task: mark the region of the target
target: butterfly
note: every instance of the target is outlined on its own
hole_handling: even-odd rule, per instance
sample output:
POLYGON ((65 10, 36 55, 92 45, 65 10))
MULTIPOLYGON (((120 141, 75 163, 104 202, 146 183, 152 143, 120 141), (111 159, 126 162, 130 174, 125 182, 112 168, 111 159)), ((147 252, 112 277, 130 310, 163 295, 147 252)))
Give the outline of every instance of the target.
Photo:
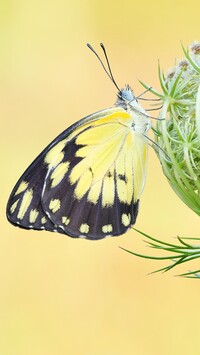
POLYGON ((118 90, 115 106, 92 114, 80 120, 68 128, 50 143, 39 155, 26 170, 14 187, 7 204, 7 219, 16 226, 27 229, 44 230, 57 232, 73 237, 82 237, 93 240, 101 239, 105 237, 123 235, 135 222, 138 214, 139 200, 145 184, 148 147, 148 138, 147 133, 151 125, 150 118, 141 106, 129 85, 122 89, 119 88, 114 79, 106 52, 105 47, 101 44, 106 59, 108 70, 105 66, 95 50, 88 44, 89 48, 94 52, 107 74, 118 90))

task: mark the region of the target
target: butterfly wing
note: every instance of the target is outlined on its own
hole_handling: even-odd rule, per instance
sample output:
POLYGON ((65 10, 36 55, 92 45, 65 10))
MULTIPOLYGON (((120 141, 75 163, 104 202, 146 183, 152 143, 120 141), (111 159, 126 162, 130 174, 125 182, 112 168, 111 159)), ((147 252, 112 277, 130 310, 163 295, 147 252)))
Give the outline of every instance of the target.
POLYGON ((11 193, 7 205, 6 213, 9 221, 11 223, 22 228, 29 229, 56 231, 56 227, 46 215, 41 204, 41 196, 45 180, 49 167, 53 166, 59 159, 61 151, 65 144, 65 140, 72 132, 76 131, 85 124, 96 120, 100 117, 106 116, 108 110, 104 110, 88 116, 80 120, 68 128, 53 140, 39 155, 26 170, 16 184, 11 193), (51 162, 46 163, 45 157, 47 156, 51 162))
POLYGON ((146 174, 147 142, 143 136, 133 131, 131 116, 121 108, 112 108, 86 117, 69 128, 54 140, 36 159, 25 172, 12 191, 7 208, 7 216, 10 222, 23 228, 44 229, 67 234, 73 237, 83 236, 92 239, 100 239, 109 235, 113 236, 125 233, 128 228, 135 223, 138 211, 139 198, 143 188, 146 174))

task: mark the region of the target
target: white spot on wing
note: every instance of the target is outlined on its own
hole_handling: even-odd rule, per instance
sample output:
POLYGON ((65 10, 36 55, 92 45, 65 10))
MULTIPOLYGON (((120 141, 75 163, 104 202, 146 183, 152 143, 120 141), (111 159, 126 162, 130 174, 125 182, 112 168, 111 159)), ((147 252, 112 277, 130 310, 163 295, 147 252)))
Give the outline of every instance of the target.
POLYGON ((85 223, 81 224, 81 225, 79 229, 80 232, 83 233, 88 233, 89 231, 89 225, 85 223))
POLYGON ((131 219, 131 215, 129 214, 127 214, 123 213, 121 219, 122 223, 124 226, 128 226, 130 223, 131 219))
POLYGON ((64 216, 62 218, 62 223, 66 225, 68 225, 70 221, 70 219, 68 217, 64 216))
POLYGON ((105 233, 109 233, 113 231, 113 228, 111 224, 107 224, 107 225, 102 226, 102 232, 105 233))
MULTIPOLYGON (((47 219, 44 215, 41 219, 41 223, 44 224, 47 222, 47 219)), ((43 226, 43 228, 44 228, 44 227, 43 226)))

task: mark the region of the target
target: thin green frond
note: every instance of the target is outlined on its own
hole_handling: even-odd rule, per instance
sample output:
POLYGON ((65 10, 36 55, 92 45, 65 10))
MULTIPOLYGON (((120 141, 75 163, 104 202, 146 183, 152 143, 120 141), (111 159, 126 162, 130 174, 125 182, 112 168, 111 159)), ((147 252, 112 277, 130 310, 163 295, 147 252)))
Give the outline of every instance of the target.
POLYGON ((162 99, 163 97, 163 95, 154 89, 150 86, 146 84, 140 80, 139 81, 140 83, 144 88, 149 90, 149 92, 150 92, 156 96, 157 96, 162 99))
MULTIPOLYGON (((183 241, 184 238, 178 236, 177 239, 180 244, 173 244, 164 242, 149 235, 135 228, 132 228, 145 238, 144 240, 147 245, 157 252, 163 252, 168 254, 163 256, 161 255, 149 255, 138 253, 137 252, 120 247, 123 250, 135 256, 147 259, 164 261, 162 260, 168 260, 173 261, 169 265, 165 266, 154 271, 151 273, 162 272, 166 272, 186 262, 191 261, 195 259, 200 258, 200 246, 196 245, 192 245, 183 241)), ((182 277, 186 274, 181 274, 182 277)))
POLYGON ((160 65, 158 62, 158 74, 160 82, 161 87, 165 96, 166 95, 168 94, 167 86, 166 88, 165 81, 163 75, 163 73, 161 71, 160 65))
POLYGON ((200 68, 192 59, 189 53, 189 50, 188 52, 182 44, 182 47, 184 54, 188 61, 197 72, 200 73, 200 68))

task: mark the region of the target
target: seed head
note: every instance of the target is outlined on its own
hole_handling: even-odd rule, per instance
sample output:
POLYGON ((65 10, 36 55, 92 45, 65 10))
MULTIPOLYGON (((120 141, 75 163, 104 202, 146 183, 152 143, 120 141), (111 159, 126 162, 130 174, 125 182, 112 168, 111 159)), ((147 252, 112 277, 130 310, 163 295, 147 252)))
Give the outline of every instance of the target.
POLYGON ((183 49, 185 55, 185 59, 178 62, 167 74, 163 74, 159 69, 159 77, 163 93, 158 95, 163 101, 163 105, 160 116, 162 120, 158 120, 155 132, 155 141, 162 149, 157 149, 155 145, 156 152, 162 165, 163 171, 173 189, 182 200, 195 212, 200 216, 200 43, 196 42, 190 46, 188 50, 183 49), (162 150, 166 151, 166 155, 163 154, 162 150))

